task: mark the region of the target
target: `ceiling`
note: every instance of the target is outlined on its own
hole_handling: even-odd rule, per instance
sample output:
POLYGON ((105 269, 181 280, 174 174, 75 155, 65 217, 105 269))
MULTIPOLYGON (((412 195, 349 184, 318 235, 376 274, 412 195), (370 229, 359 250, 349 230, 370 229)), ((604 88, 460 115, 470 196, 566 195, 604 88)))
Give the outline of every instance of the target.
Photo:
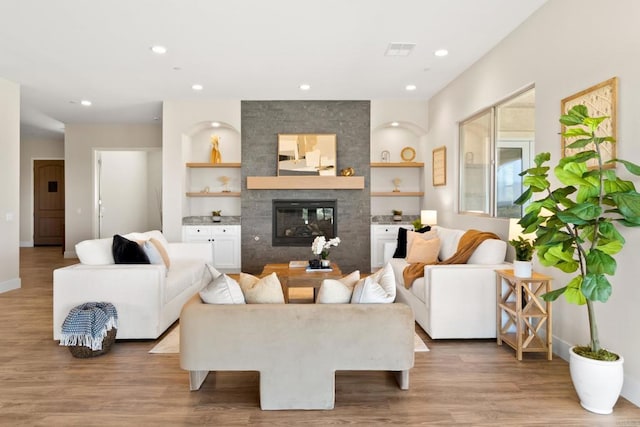
POLYGON ((346 99, 428 99, 481 57, 543 4, 545 0, 206 0, 121 0, 101 1, 73 0, 0 0, 0 77, 21 84, 21 133, 62 137, 65 123, 153 123, 161 120, 162 100, 233 99, 251 100, 346 99), (384 56, 389 43, 416 43, 409 56, 384 56), (152 45, 165 45, 167 53, 159 56, 150 51, 152 45), (450 52, 447 57, 436 57, 433 52, 443 48, 450 52), (311 85, 311 90, 303 91, 298 87, 304 83, 311 85), (91 100, 91 107, 81 106, 80 100, 91 100), (191 86, 197 83, 205 88, 195 92, 191 86), (409 83, 417 87, 412 91, 404 90, 409 83))

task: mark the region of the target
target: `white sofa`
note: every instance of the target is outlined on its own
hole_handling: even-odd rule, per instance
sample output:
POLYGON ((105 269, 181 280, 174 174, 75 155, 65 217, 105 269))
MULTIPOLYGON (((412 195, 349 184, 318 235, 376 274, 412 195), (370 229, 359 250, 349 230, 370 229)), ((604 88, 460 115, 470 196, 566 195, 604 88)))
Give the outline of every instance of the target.
MULTIPOLYGON (((409 389, 409 369, 414 365, 414 320, 410 309, 402 304, 206 304, 196 295, 184 306, 180 319, 180 367, 189 372, 191 390, 198 390, 210 371, 260 371, 260 406, 266 410, 293 409, 330 409, 334 407, 335 393, 335 370, 385 370, 394 372, 401 389, 409 389)), ((362 391, 366 393, 366 383, 362 391)))
MULTIPOLYGON (((405 286, 402 272, 408 264, 404 258, 392 258, 396 243, 388 243, 385 247, 385 262, 390 262, 393 268, 397 287, 396 301, 405 303, 413 309, 416 321, 432 339, 453 339, 496 338, 496 278, 495 269, 506 269, 505 260, 507 243, 501 240, 489 239, 480 244, 466 264, 440 265, 425 265, 424 277, 417 278, 408 290, 405 286)), ((434 226, 441 241, 439 259, 443 260, 448 258, 456 252, 458 243, 465 230, 460 230, 434 226)))
POLYGON ((62 324, 69 312, 74 306, 87 302, 109 302, 114 305, 118 313, 117 339, 155 339, 177 320, 183 305, 202 288, 203 275, 205 264, 212 262, 212 253, 210 243, 168 243, 158 230, 145 233, 134 233, 128 237, 139 239, 147 239, 153 237, 161 242, 167 251, 170 262, 169 269, 163 264, 115 264, 111 252, 112 238, 88 240, 76 244, 76 252, 81 262, 70 266, 53 270, 53 338, 59 341, 62 324))

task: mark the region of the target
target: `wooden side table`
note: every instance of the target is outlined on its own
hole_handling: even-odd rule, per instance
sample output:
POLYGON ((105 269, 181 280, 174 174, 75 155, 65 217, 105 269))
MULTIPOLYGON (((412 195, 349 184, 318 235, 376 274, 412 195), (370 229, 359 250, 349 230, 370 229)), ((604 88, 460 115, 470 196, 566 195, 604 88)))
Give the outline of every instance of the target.
POLYGON ((497 344, 500 345, 504 342, 516 350, 517 359, 521 361, 523 352, 546 352, 548 361, 552 359, 552 318, 551 303, 540 299, 541 294, 551 291, 551 277, 534 272, 531 278, 521 278, 515 276, 513 270, 496 270, 497 288, 497 344), (504 324, 502 319, 503 313, 507 315, 504 324), (544 330, 544 337, 539 333, 544 330), (515 326, 515 333, 512 331, 515 326))

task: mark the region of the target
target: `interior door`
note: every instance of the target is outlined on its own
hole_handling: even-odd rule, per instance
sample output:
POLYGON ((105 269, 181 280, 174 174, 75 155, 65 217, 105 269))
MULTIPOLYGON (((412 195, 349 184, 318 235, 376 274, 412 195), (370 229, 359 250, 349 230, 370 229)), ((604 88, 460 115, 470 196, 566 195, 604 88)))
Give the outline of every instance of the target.
POLYGON ((43 246, 48 245, 52 246, 63 245, 64 241, 64 207, 65 203, 64 164, 64 160, 34 160, 34 246, 43 246))

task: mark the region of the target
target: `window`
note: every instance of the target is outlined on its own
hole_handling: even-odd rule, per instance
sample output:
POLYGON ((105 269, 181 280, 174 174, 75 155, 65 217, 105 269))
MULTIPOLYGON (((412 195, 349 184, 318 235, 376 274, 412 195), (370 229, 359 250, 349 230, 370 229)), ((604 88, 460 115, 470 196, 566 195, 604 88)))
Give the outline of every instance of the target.
POLYGON ((460 123, 459 154, 460 168, 459 209, 460 213, 469 213, 499 217, 521 217, 522 207, 513 203, 523 191, 522 180, 518 173, 529 167, 534 140, 535 98, 535 89, 529 89, 487 109, 460 123))

